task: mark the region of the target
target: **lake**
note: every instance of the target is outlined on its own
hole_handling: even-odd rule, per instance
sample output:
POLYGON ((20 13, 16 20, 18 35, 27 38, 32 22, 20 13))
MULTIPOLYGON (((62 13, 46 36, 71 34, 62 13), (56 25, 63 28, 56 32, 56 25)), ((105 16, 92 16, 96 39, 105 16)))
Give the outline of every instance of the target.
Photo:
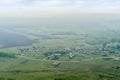
POLYGON ((21 46, 32 45, 33 41, 28 38, 24 36, 12 33, 2 30, 0 30, 0 48, 6 48, 10 47, 21 46))

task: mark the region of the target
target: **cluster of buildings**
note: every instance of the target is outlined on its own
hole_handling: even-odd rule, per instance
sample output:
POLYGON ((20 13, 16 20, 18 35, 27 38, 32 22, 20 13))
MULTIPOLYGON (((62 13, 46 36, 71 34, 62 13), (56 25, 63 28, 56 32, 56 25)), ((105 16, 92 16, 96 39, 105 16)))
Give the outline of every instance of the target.
POLYGON ((41 50, 40 47, 34 47, 34 46, 31 48, 17 48, 21 53, 24 52, 39 52, 41 50))

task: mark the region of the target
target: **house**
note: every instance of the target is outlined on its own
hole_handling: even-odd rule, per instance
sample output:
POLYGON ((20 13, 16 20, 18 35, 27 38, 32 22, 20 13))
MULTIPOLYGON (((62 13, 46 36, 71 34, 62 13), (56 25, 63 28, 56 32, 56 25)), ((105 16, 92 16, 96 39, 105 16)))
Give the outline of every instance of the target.
POLYGON ((73 53, 69 53, 69 58, 71 58, 75 55, 73 53))
POLYGON ((58 57, 62 54, 53 54, 49 56, 48 55, 47 59, 56 60, 60 58, 58 57))
POLYGON ((54 63, 53 61, 53 66, 58 67, 61 63, 62 62, 56 61, 54 63))
POLYGON ((69 55, 69 59, 71 59, 77 55, 78 54, 74 53, 76 54, 72 53, 67 54, 69 55))

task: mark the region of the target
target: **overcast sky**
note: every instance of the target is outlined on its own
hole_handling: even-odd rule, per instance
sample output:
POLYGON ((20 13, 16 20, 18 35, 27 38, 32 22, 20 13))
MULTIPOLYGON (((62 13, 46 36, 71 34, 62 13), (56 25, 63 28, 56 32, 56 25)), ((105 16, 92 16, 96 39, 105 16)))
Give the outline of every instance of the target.
POLYGON ((58 14, 56 13, 63 14, 80 13, 119 13, 120 9, 120 0, 0 0, 0 16, 39 16, 54 14, 58 14))

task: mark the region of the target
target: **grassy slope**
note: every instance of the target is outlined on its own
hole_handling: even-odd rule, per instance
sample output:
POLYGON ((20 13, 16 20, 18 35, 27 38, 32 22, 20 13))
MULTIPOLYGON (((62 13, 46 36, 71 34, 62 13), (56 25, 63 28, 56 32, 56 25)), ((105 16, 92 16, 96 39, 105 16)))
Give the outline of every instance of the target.
POLYGON ((46 62, 34 61, 22 59, 19 58, 15 59, 6 59, 8 60, 2 59, 4 60, 3 62, 1 57, 0 64, 0 76, 3 77, 12 79, 21 80, 56 80, 54 79, 61 80, 119 80, 120 72, 119 70, 112 69, 113 66, 119 66, 120 62, 119 61, 109 60, 111 61, 101 60, 91 61, 87 61, 72 63, 64 62, 58 67, 54 67, 50 64, 53 62, 46 62))

